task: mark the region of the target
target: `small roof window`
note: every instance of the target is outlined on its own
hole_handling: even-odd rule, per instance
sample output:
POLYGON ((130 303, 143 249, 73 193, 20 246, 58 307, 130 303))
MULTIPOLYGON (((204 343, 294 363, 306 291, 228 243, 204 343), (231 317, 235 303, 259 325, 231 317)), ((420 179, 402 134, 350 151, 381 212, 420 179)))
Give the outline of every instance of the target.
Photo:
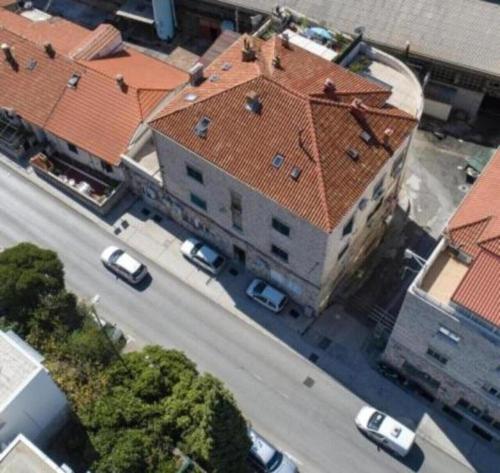
POLYGON ((296 181, 298 180, 302 172, 300 168, 296 166, 294 166, 290 174, 291 177, 296 181))
POLYGON ((282 154, 277 154, 273 157, 272 164, 273 166, 278 169, 281 167, 284 161, 284 156, 280 155, 282 154))
POLYGON ((223 71, 227 71, 231 69, 232 68, 232 64, 227 62, 223 64, 221 68, 223 71))
POLYGON ((347 152, 347 154, 353 161, 357 161, 359 158, 359 152, 354 148, 348 148, 346 152, 347 152))
POLYGON ((196 125, 194 130, 197 135, 198 136, 203 138, 206 137, 206 136, 208 132, 208 128, 211 122, 211 121, 208 117, 204 117, 200 119, 196 125))
POLYGON ((198 96, 197 94, 193 93, 189 93, 184 96, 184 100, 188 102, 193 102, 197 100, 198 96))
POLYGON ((81 77, 78 73, 73 73, 69 80, 68 81, 67 85, 71 88, 76 88, 77 85, 81 77))
POLYGON ((370 144, 372 139, 372 135, 368 132, 366 131, 362 131, 360 135, 363 141, 369 144, 370 144))

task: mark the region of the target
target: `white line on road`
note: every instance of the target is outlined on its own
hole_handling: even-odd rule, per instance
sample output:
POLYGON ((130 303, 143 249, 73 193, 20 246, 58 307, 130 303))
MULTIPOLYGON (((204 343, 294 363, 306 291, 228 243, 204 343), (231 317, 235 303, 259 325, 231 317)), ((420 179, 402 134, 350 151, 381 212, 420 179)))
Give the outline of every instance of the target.
POLYGON ((263 378, 260 376, 256 374, 251 372, 251 375, 255 378, 261 382, 263 382, 263 378))

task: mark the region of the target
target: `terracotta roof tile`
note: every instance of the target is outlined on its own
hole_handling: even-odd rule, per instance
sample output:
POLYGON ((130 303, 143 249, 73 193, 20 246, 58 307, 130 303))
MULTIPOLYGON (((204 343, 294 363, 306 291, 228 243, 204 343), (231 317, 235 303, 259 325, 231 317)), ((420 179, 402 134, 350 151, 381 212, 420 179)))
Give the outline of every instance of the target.
POLYGON ((496 325, 500 327, 500 149, 495 154, 483 172, 450 221, 446 232, 449 239, 452 244, 461 248, 473 258, 472 264, 452 297, 452 301, 463 306, 496 325))
POLYGON ((115 48, 122 43, 121 32, 109 24, 101 24, 94 30, 88 34, 84 40, 79 42, 75 48, 69 52, 69 56, 73 59, 78 60, 89 60, 101 57, 106 53, 110 53, 115 48))
POLYGON ((344 69, 295 46, 291 49, 283 48, 278 40, 265 41, 253 40, 258 53, 257 61, 242 62, 243 37, 216 59, 206 71, 206 79, 201 86, 185 88, 151 123, 154 129, 176 141, 275 201, 297 215, 326 231, 331 231, 354 204, 383 165, 392 155, 393 150, 381 144, 384 130, 391 127, 394 131, 390 144, 396 149, 416 125, 416 121, 406 113, 393 109, 364 108, 364 120, 356 119, 350 110, 350 105, 339 99, 329 100, 317 98, 314 94, 322 89, 325 78, 331 78, 336 84, 338 93, 350 99, 358 94, 376 94, 373 103, 380 104, 380 97, 387 95, 387 91, 344 69), (258 93, 262 106, 261 113, 252 113, 245 108, 245 96, 251 92, 258 93), (197 122, 206 115, 211 121, 206 138, 201 138, 193 132, 197 122), (356 163, 345 153, 349 147, 357 148, 361 156, 356 163), (272 159, 277 153, 284 156, 284 162, 280 169, 273 168, 272 159), (369 129, 374 138, 369 145, 361 137, 361 131, 369 129), (302 171, 297 181, 291 178, 290 173, 295 166, 302 171), (280 68, 273 67, 272 60, 278 50, 281 60, 280 68))

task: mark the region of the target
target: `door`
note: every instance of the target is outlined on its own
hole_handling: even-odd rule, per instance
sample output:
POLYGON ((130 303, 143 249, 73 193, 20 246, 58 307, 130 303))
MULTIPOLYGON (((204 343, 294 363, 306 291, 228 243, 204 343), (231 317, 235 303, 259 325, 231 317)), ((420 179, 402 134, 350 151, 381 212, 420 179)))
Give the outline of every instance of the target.
POLYGON ((234 257, 240 264, 245 265, 246 261, 246 255, 245 251, 236 245, 233 245, 233 251, 234 257))

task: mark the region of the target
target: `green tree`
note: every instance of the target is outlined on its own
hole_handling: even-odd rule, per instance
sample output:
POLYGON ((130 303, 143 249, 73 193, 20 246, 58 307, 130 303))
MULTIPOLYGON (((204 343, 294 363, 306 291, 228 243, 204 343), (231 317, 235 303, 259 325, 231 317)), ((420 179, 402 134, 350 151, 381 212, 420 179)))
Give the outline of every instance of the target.
POLYGON ((22 322, 23 317, 38 304, 43 297, 56 294, 64 289, 64 275, 63 266, 56 253, 52 251, 39 248, 31 243, 22 243, 0 252, 0 306, 5 312, 8 318, 22 322))

